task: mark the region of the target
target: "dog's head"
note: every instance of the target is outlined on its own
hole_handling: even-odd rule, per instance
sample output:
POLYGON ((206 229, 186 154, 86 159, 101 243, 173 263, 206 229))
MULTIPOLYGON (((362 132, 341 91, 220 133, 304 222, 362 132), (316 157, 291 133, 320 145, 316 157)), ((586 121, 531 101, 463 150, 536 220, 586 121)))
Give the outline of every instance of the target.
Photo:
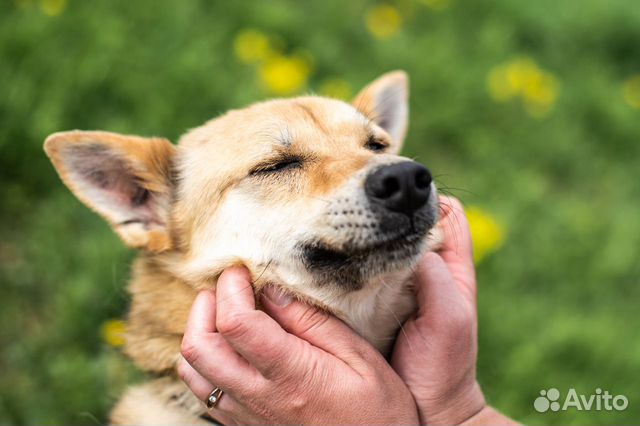
POLYGON ((150 139, 99 132, 72 131, 49 136, 44 146, 63 180, 81 200, 108 220, 125 243, 171 260, 177 275, 199 288, 209 285, 225 267, 238 262, 248 265, 256 278, 264 273, 293 291, 331 307, 331 296, 358 291, 381 276, 409 270, 423 248, 428 233, 437 220, 437 196, 429 171, 422 165, 399 155, 407 127, 407 76, 402 72, 391 72, 364 88, 352 103, 313 96, 263 102, 225 114, 185 134, 176 147, 164 139, 150 139))

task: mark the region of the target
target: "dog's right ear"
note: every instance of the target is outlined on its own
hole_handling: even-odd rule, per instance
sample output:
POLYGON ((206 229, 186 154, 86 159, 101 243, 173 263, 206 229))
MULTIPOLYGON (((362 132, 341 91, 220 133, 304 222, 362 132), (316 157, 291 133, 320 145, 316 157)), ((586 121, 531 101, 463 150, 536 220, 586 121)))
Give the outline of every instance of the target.
POLYGON ((171 164, 176 149, 168 140, 159 138, 144 138, 104 132, 84 131, 54 133, 45 140, 44 148, 62 180, 81 201, 105 218, 128 246, 156 252, 171 249, 171 241, 167 227, 171 189, 171 164))

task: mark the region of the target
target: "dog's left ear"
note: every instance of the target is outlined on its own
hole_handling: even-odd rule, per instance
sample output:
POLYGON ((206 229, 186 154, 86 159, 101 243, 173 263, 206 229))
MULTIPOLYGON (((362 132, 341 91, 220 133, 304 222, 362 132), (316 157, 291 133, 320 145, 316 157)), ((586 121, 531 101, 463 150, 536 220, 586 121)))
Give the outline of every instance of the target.
POLYGON ((171 192, 171 165, 176 149, 168 140, 160 138, 148 138, 97 131, 71 131, 57 133, 48 137, 45 143, 45 150, 63 181, 80 200, 107 220, 127 246, 157 252, 170 249, 172 245, 167 227, 171 192))
POLYGON ((408 75, 403 71, 393 71, 383 75, 364 88, 355 98, 351 104, 363 114, 390 134, 393 144, 389 150, 393 153, 398 153, 402 146, 406 134, 408 123, 408 75))

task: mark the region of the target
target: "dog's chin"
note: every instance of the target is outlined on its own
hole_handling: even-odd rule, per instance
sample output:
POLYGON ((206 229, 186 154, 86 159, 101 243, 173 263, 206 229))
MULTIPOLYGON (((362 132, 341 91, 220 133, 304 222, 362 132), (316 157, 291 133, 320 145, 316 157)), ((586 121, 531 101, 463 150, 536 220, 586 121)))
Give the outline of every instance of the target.
POLYGON ((366 245, 351 246, 347 243, 338 247, 316 240, 300 245, 301 258, 307 270, 317 277, 315 281, 320 285, 334 285, 349 290, 358 290, 374 277, 393 272, 405 270, 412 267, 423 249, 431 226, 422 226, 418 228, 412 226, 403 231, 399 230, 392 238, 372 238, 368 240, 366 245))
POLYGON ((339 248, 333 247, 320 241, 304 245, 304 256, 306 265, 311 269, 337 268, 341 268, 351 263, 366 263, 370 258, 379 256, 387 258, 391 258, 399 252, 410 251, 415 247, 415 240, 420 238, 414 235, 405 234, 390 240, 378 242, 373 242, 369 245, 364 247, 348 247, 339 248))

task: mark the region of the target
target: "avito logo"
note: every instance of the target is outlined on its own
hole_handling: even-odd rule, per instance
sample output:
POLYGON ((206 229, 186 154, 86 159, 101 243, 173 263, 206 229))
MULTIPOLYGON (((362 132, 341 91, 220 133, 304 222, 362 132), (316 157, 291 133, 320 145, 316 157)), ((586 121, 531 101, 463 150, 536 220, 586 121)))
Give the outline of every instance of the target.
POLYGON ((583 410, 587 411, 594 410, 599 411, 603 410, 608 411, 623 411, 628 407, 629 403, 627 397, 623 395, 612 395, 606 389, 604 392, 598 387, 592 395, 578 394, 574 388, 570 388, 563 402, 560 401, 561 397, 560 391, 554 388, 540 390, 540 396, 536 398, 533 405, 536 410, 541 413, 549 411, 565 411, 571 408, 581 411, 583 410))

